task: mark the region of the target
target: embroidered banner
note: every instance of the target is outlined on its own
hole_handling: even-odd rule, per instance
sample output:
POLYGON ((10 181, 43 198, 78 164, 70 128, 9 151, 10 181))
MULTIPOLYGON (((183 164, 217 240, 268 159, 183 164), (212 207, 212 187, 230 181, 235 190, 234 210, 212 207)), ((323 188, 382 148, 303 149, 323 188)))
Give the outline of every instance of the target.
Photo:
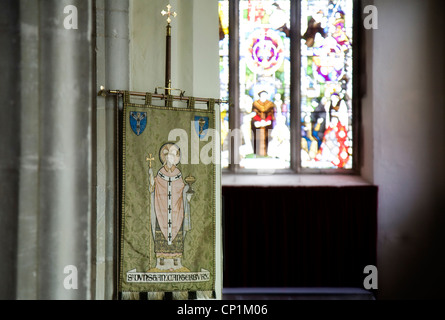
POLYGON ((152 105, 148 100, 146 105, 131 103, 127 92, 124 98, 123 123, 122 202, 120 245, 120 265, 119 292, 215 291, 216 208, 215 189, 216 170, 215 145, 219 140, 215 127, 215 110, 210 107, 206 110, 191 108, 161 107, 152 105))

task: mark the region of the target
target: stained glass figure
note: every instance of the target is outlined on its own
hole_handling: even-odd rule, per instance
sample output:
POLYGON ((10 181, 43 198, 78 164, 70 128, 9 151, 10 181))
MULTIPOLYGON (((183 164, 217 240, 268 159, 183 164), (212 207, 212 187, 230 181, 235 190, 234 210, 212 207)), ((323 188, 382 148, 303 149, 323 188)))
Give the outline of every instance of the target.
POLYGON ((275 105, 272 101, 268 100, 268 94, 265 90, 259 93, 259 99, 253 103, 252 110, 255 114, 252 118, 251 123, 251 127, 253 134, 253 141, 255 154, 261 156, 267 156, 268 154, 269 135, 272 130, 275 119, 275 111, 276 113, 275 105))

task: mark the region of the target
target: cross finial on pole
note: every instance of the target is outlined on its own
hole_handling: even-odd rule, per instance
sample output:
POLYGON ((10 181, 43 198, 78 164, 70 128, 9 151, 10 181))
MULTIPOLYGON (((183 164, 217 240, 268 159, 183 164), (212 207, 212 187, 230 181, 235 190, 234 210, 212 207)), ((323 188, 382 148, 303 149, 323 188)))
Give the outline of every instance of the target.
POLYGON ((177 15, 177 13, 175 12, 171 12, 171 9, 172 7, 169 3, 167 6, 168 11, 162 10, 161 13, 164 17, 165 15, 169 16, 167 18, 167 23, 170 24, 172 20, 171 17, 171 16, 176 17, 177 15))

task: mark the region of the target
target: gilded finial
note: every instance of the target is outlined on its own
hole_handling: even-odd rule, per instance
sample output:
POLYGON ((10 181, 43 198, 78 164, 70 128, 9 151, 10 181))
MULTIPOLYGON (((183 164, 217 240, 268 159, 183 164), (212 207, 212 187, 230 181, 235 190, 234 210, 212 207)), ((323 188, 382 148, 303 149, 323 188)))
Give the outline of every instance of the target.
POLYGON ((167 11, 163 10, 162 9, 161 13, 163 16, 167 15, 167 22, 170 26, 171 20, 172 22, 171 16, 176 17, 177 15, 177 13, 175 12, 171 12, 171 9, 172 7, 169 3, 167 6, 167 11))

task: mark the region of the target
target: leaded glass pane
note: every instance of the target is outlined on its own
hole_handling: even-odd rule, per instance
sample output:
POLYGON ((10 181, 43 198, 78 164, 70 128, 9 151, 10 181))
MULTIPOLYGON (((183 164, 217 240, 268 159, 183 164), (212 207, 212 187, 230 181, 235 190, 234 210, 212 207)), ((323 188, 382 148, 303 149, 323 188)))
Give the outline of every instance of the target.
POLYGON ((239 68, 240 92, 239 103, 241 122, 242 143, 239 149, 240 155, 240 167, 248 169, 281 169, 290 167, 290 36, 289 32, 290 24, 290 1, 276 1, 265 0, 261 1, 239 1, 239 16, 240 53, 239 68))
MULTIPOLYGON (((219 45, 220 67, 220 99, 228 101, 229 99, 229 6, 228 8, 229 1, 225 0, 226 1, 219 1, 219 22, 220 26, 219 31, 219 45)), ((222 167, 224 168, 228 167, 229 161, 229 146, 227 138, 229 134, 229 104, 221 104, 221 134, 222 152, 221 157, 222 167)))
POLYGON ((353 147, 352 142, 352 20, 352 0, 302 0, 301 7, 301 107, 300 121, 301 125, 301 168, 329 169, 342 168, 348 169, 352 168, 353 147))

